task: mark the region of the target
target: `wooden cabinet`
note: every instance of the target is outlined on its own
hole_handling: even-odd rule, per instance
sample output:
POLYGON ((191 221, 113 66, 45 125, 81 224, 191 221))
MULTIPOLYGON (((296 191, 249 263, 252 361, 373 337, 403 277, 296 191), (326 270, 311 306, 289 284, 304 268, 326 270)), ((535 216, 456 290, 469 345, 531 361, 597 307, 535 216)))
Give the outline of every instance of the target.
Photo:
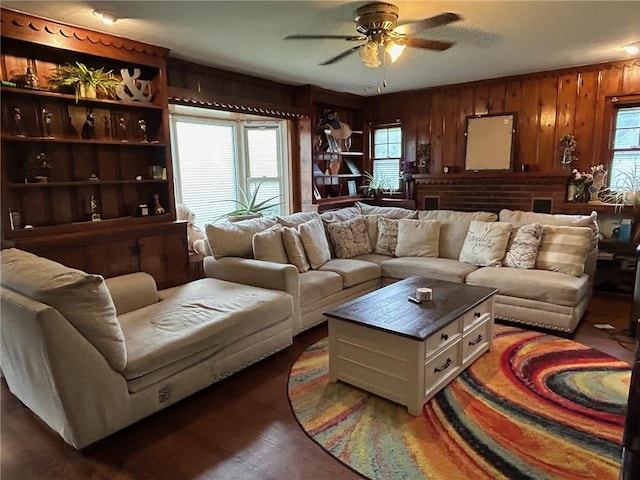
POLYGON ((109 276, 141 270, 151 273, 161 286, 187 277, 188 261, 185 226, 176 221, 168 120, 166 61, 168 50, 2 9, 1 107, 2 111, 1 138, 2 214, 0 218, 3 247, 15 246, 84 270, 109 276), (49 79, 59 66, 78 62, 92 69, 103 69, 122 79, 120 94, 94 98, 79 97, 74 90, 51 89, 49 79))
POLYGON ((597 266, 594 278, 594 289, 596 293, 617 294, 628 296, 632 296, 634 292, 637 260, 636 255, 637 244, 629 242, 621 242, 614 240, 600 240, 598 247, 598 257, 597 266))

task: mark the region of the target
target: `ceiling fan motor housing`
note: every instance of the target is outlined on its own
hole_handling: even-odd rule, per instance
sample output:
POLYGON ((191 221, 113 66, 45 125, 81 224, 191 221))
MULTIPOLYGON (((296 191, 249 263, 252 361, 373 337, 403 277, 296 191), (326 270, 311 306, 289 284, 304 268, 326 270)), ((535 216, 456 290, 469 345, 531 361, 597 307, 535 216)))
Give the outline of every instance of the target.
POLYGON ((363 6, 357 9, 355 18, 356 28, 358 32, 366 36, 376 33, 387 32, 392 30, 397 26, 398 16, 398 7, 388 3, 372 3, 363 6))

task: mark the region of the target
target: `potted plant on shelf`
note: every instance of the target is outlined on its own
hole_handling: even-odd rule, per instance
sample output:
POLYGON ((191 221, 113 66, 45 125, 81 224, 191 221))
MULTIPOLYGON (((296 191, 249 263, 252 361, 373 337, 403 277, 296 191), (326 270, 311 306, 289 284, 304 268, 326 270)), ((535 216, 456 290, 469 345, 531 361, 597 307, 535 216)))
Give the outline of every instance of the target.
POLYGON ((100 93, 108 97, 113 97, 116 86, 120 84, 121 80, 116 77, 114 77, 111 70, 105 72, 104 68, 94 69, 76 61, 74 65, 68 64, 61 66, 54 70, 53 75, 48 79, 50 87, 56 89, 67 87, 73 87, 75 91, 76 103, 80 97, 89 98, 97 98, 97 94, 100 93))
POLYGON ((608 204, 614 204, 614 209, 618 214, 625 204, 631 206, 633 213, 636 214, 640 213, 640 173, 635 165, 628 170, 617 170, 611 179, 609 187, 602 190, 603 194, 601 196, 603 203, 608 204))
POLYGON ((234 202, 238 208, 221 216, 217 220, 226 217, 229 221, 234 222, 248 219, 261 217, 265 211, 282 204, 282 202, 276 203, 269 203, 280 197, 277 195, 262 201, 257 201, 258 193, 264 180, 264 177, 257 183, 253 194, 249 195, 240 187, 238 187, 240 194, 240 199, 227 200, 225 201, 234 202))
POLYGON ((390 182, 384 174, 380 174, 374 177, 374 175, 369 172, 365 171, 364 175, 365 179, 365 183, 360 187, 363 191, 364 197, 372 197, 376 199, 382 198, 384 191, 390 192, 392 190, 390 182))

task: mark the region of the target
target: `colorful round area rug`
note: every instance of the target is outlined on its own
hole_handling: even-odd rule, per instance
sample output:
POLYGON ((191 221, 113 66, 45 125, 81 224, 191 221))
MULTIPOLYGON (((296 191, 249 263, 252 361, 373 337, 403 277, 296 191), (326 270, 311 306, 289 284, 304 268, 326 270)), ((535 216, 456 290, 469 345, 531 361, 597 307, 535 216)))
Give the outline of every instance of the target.
POLYGON ((493 349, 482 356, 424 406, 422 416, 412 417, 404 407, 342 382, 328 382, 328 345, 326 338, 309 347, 292 366, 289 379, 288 392, 293 412, 305 432, 326 451, 353 470, 370 479, 492 480, 559 479, 565 480, 580 479, 616 480, 619 474, 624 420, 631 372, 628 364, 587 346, 551 335, 498 325, 495 329, 493 349))

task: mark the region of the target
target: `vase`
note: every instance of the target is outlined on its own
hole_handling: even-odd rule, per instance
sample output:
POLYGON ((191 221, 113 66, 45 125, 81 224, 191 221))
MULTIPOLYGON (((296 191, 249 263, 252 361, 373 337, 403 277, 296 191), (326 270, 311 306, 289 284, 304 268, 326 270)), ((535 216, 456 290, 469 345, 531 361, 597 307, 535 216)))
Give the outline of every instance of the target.
POLYGON ((93 99, 97 98, 97 94, 95 86, 86 84, 80 84, 79 91, 80 93, 80 97, 93 99))

